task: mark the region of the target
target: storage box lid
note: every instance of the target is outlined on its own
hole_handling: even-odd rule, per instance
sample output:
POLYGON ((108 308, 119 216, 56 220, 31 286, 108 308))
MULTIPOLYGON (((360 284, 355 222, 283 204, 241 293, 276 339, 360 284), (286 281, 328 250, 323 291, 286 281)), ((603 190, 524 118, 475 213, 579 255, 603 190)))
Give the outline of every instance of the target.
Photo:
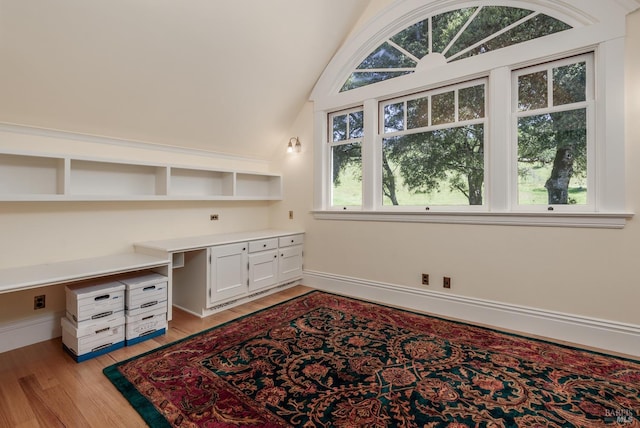
POLYGON ((82 297, 90 297, 106 293, 114 292, 124 290, 125 288, 124 284, 122 284, 116 281, 112 281, 109 282, 80 283, 66 286, 66 291, 82 297))
POLYGON ((163 282, 167 282, 168 280, 166 276, 156 273, 150 273, 152 274, 141 275, 120 280, 121 283, 127 286, 127 288, 134 287, 143 286, 156 283, 163 282))

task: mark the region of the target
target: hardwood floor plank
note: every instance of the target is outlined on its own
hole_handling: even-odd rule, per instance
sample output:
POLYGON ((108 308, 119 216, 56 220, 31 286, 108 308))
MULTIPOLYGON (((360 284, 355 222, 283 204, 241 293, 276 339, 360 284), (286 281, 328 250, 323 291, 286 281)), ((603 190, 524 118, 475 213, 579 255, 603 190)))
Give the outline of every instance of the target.
POLYGON ((0 422, 2 427, 15 427, 22 423, 36 423, 36 417, 30 407, 28 399, 19 385, 18 378, 9 377, 9 372, 3 371, 0 375, 1 382, 0 383, 0 398, 2 405, 0 405, 0 422))
MULTIPOLYGON (((45 394, 35 375, 30 375, 19 379, 20 388, 29 399, 29 403, 30 407, 33 411, 40 426, 47 427, 59 427, 63 428, 66 426, 62 421, 55 410, 63 410, 65 417, 74 420, 80 415, 75 411, 75 407, 72 402, 70 406, 66 407, 60 405, 58 394, 45 394)), ((79 420, 87 425, 85 421, 79 420)))

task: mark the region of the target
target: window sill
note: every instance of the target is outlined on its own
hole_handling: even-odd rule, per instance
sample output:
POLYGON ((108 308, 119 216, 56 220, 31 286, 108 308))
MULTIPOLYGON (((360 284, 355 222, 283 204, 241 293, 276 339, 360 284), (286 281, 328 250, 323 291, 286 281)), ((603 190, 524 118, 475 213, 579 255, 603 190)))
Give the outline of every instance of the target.
POLYGON ((403 212, 381 211, 343 210, 339 211, 327 210, 317 210, 312 212, 316 220, 370 221, 401 222, 434 223, 486 225, 540 226, 547 227, 611 228, 616 229, 624 228, 627 220, 632 218, 634 214, 627 212, 581 213, 505 212, 500 213, 492 212, 403 212))

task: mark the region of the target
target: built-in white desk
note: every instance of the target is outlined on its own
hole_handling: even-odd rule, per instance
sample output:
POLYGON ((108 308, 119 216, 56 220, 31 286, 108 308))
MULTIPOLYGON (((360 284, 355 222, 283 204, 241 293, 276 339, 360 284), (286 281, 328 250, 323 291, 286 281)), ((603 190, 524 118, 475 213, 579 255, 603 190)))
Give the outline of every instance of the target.
MULTIPOLYGON (((139 271, 153 271, 167 276, 168 283, 167 310, 167 321, 172 320, 173 290, 173 279, 175 275, 179 280, 179 296, 188 303, 186 307, 197 309, 204 304, 205 309, 200 315, 212 313, 211 306, 221 300, 217 294, 204 295, 208 291, 213 292, 211 284, 215 284, 215 278, 209 281, 211 258, 214 249, 243 242, 251 245, 242 246, 242 255, 251 265, 242 269, 242 275, 255 271, 263 274, 267 267, 273 267, 274 278, 267 284, 258 289, 258 281, 264 281, 261 275, 254 284, 244 283, 245 295, 257 292, 266 292, 271 287, 282 286, 302 276, 302 242, 304 231, 263 230, 259 231, 197 236, 145 242, 135 244, 135 252, 58 262, 0 269, 0 294, 9 293, 99 278, 107 279, 112 276, 139 271), (275 268, 281 269, 276 273, 275 268), (268 258, 270 263, 264 261, 268 258)), ((0 348, 0 352, 55 337, 39 330, 54 331, 59 325, 59 319, 53 322, 45 321, 45 328, 27 326, 32 331, 37 330, 37 334, 29 333, 28 339, 11 341, 14 347, 0 348)), ((5 336, 13 334, 17 337, 25 336, 20 329, 14 333, 4 331, 5 336)))
POLYGON ((37 265, 0 269, 0 294, 5 293, 78 281, 102 277, 141 270, 163 268, 168 269, 169 260, 165 258, 134 252, 101 257, 91 258, 37 265))
POLYGON ((143 242, 134 244, 136 251, 141 252, 152 252, 155 254, 171 254, 202 249, 209 247, 245 241, 250 241, 300 234, 304 234, 304 231, 299 230, 289 231, 270 229, 265 230, 252 231, 195 236, 143 242))

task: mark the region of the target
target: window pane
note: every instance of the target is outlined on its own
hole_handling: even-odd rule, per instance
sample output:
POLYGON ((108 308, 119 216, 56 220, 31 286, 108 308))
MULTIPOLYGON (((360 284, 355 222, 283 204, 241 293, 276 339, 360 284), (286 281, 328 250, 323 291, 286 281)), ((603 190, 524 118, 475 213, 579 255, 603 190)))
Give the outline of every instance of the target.
POLYGON ((363 126, 363 122, 364 118, 363 111, 358 111, 349 114, 349 139, 353 139, 362 138, 364 133, 363 126))
POLYGON ((426 55, 428 52, 428 20, 424 20, 409 27, 392 37, 391 40, 419 59, 426 55))
POLYGON ((454 91, 444 93, 435 95, 432 96, 432 125, 451 123, 455 121, 455 96, 454 91))
POLYGON ((547 76, 546 70, 534 73, 523 75, 518 77, 518 110, 523 111, 548 107, 547 76))
POLYGON ((346 140, 347 136, 347 115, 340 115, 338 116, 333 116, 332 125, 332 141, 334 142, 346 140))
POLYGON ((586 108, 561 112, 523 117, 518 119, 518 203, 523 205, 570 204, 587 204, 587 180, 586 165, 587 161, 586 138, 586 108))
POLYGON ((484 89, 484 85, 478 85, 476 86, 460 89, 458 93, 458 120, 469 120, 483 118, 485 114, 484 89))
POLYGON ((470 24, 464 31, 451 48, 445 55, 449 56, 454 54, 509 26, 528 15, 534 13, 529 10, 504 6, 486 6, 479 12, 470 24))
POLYGON ((411 206, 440 205, 482 205, 484 184, 484 128, 482 124, 474 125, 392 137, 383 139, 383 205, 407 205, 411 206))
POLYGON ((389 132, 404 131, 404 103, 397 103, 395 104, 389 104, 384 106, 384 129, 385 133, 389 132))
POLYGON ((413 73, 413 71, 396 71, 392 72, 353 72, 339 91, 342 92, 365 86, 404 75, 413 73))
POLYGON ((332 206, 360 206, 362 203, 362 169, 361 142, 345 144, 332 147, 332 151, 331 155, 332 161, 332 206))
POLYGON ((454 59, 456 60, 484 53, 520 43, 572 28, 570 25, 556 19, 543 14, 538 14, 510 30, 484 42, 465 54, 459 56, 454 59))
POLYGON ((428 97, 423 97, 416 99, 407 101, 407 129, 413 129, 428 126, 429 101, 428 97))
POLYGON ((432 22, 433 52, 441 53, 467 21, 471 15, 475 12, 476 8, 466 8, 444 13, 437 15, 432 18, 432 22))
POLYGON ((385 42, 370 54, 356 69, 368 69, 393 68, 416 67, 416 62, 412 60, 393 46, 386 42, 385 42))
POLYGON ((584 101, 586 100, 586 62, 581 62, 565 66, 558 67, 553 69, 553 102, 554 106, 567 104, 584 101))

